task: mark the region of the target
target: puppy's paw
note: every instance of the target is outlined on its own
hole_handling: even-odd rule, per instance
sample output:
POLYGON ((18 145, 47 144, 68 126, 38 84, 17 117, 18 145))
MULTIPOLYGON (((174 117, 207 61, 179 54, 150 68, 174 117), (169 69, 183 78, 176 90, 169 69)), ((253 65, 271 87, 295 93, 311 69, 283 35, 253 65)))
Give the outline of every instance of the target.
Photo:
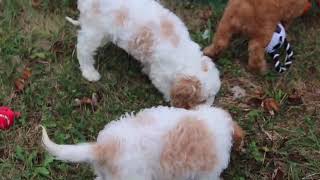
POLYGON ((82 69, 82 76, 89 81, 94 82, 100 80, 101 76, 98 71, 92 68, 87 68, 89 69, 82 69))
POLYGON ((268 69, 267 66, 264 66, 260 68, 258 73, 261 75, 266 75, 268 73, 268 69))
POLYGON ((204 55, 209 57, 214 61, 216 57, 213 46, 212 45, 207 47, 203 50, 204 55))
POLYGON ((267 66, 266 64, 258 66, 254 65, 250 65, 250 63, 247 67, 248 70, 253 73, 263 75, 267 74, 268 70, 267 66))

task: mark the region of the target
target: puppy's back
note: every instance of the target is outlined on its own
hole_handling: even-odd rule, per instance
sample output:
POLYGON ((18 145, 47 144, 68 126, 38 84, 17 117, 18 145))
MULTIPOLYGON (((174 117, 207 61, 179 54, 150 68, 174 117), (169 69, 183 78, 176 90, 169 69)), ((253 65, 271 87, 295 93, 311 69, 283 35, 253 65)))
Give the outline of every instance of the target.
POLYGON ((115 123, 107 125, 105 129, 99 134, 98 141, 98 145, 113 136, 121 142, 125 142, 118 147, 121 153, 116 162, 119 166, 125 166, 126 171, 130 176, 141 169, 148 169, 145 175, 151 172, 155 176, 163 177, 161 179, 175 179, 172 177, 192 177, 193 175, 210 174, 210 177, 218 177, 222 170, 226 168, 228 164, 230 151, 232 143, 232 119, 228 113, 218 108, 200 108, 199 110, 189 111, 183 109, 163 107, 158 107, 141 111, 136 116, 130 115, 125 116, 115 123))

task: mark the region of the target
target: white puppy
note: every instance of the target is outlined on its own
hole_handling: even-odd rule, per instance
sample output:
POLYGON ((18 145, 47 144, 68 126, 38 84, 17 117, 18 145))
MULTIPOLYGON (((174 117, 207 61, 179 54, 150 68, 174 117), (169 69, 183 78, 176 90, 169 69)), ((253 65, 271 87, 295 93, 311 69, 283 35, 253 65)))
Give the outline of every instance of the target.
POLYGON ((190 108, 203 103, 212 104, 215 96, 220 88, 220 82, 219 73, 213 62, 208 57, 204 56, 198 44, 192 41, 185 25, 179 18, 154 0, 78 0, 78 8, 80 11, 80 17, 78 21, 67 18, 71 23, 81 26, 78 36, 77 50, 77 54, 83 76, 90 81, 96 81, 100 79, 100 75, 94 67, 94 54, 98 47, 103 45, 107 42, 112 42, 117 45, 136 58, 143 65, 143 72, 147 74, 158 90, 163 93, 165 99, 175 106, 178 107, 190 108))
POLYGON ((216 108, 203 106, 195 110, 188 110, 176 108, 162 107, 157 107, 143 110, 135 115, 131 114, 126 114, 119 119, 108 124, 99 134, 97 142, 72 145, 58 145, 50 140, 44 127, 42 141, 47 150, 59 160, 74 162, 86 162, 92 164, 97 174, 99 180, 217 180, 224 169, 228 166, 232 144, 234 140, 238 145, 243 139, 244 134, 242 130, 226 111, 216 108))

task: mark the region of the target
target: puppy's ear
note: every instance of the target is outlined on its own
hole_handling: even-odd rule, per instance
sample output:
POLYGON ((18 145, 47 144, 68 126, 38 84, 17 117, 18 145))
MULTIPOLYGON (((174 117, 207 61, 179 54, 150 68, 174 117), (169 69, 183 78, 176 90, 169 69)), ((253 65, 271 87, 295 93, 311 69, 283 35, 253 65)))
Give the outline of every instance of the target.
POLYGON ((233 133, 232 137, 233 137, 234 146, 232 146, 236 149, 234 150, 240 151, 243 146, 245 134, 244 130, 237 124, 239 123, 233 122, 233 133))
POLYGON ((171 102, 174 107, 184 108, 188 109, 192 108, 201 103, 200 99, 201 97, 201 84, 199 80, 195 77, 178 77, 174 83, 171 89, 171 102))

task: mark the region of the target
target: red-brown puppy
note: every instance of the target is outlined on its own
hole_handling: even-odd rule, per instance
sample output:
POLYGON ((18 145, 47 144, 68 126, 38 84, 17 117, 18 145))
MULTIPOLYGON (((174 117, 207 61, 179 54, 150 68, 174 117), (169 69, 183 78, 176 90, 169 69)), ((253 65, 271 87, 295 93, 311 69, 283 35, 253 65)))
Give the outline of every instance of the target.
POLYGON ((234 34, 243 34, 249 38, 249 61, 248 63, 249 69, 262 73, 266 72, 266 63, 264 55, 265 53, 265 48, 270 41, 278 23, 283 23, 286 27, 290 24, 292 20, 302 14, 306 5, 308 4, 308 0, 229 0, 223 16, 218 26, 212 45, 211 45, 205 49, 204 53, 215 60, 222 51, 228 47, 230 40, 234 34))

